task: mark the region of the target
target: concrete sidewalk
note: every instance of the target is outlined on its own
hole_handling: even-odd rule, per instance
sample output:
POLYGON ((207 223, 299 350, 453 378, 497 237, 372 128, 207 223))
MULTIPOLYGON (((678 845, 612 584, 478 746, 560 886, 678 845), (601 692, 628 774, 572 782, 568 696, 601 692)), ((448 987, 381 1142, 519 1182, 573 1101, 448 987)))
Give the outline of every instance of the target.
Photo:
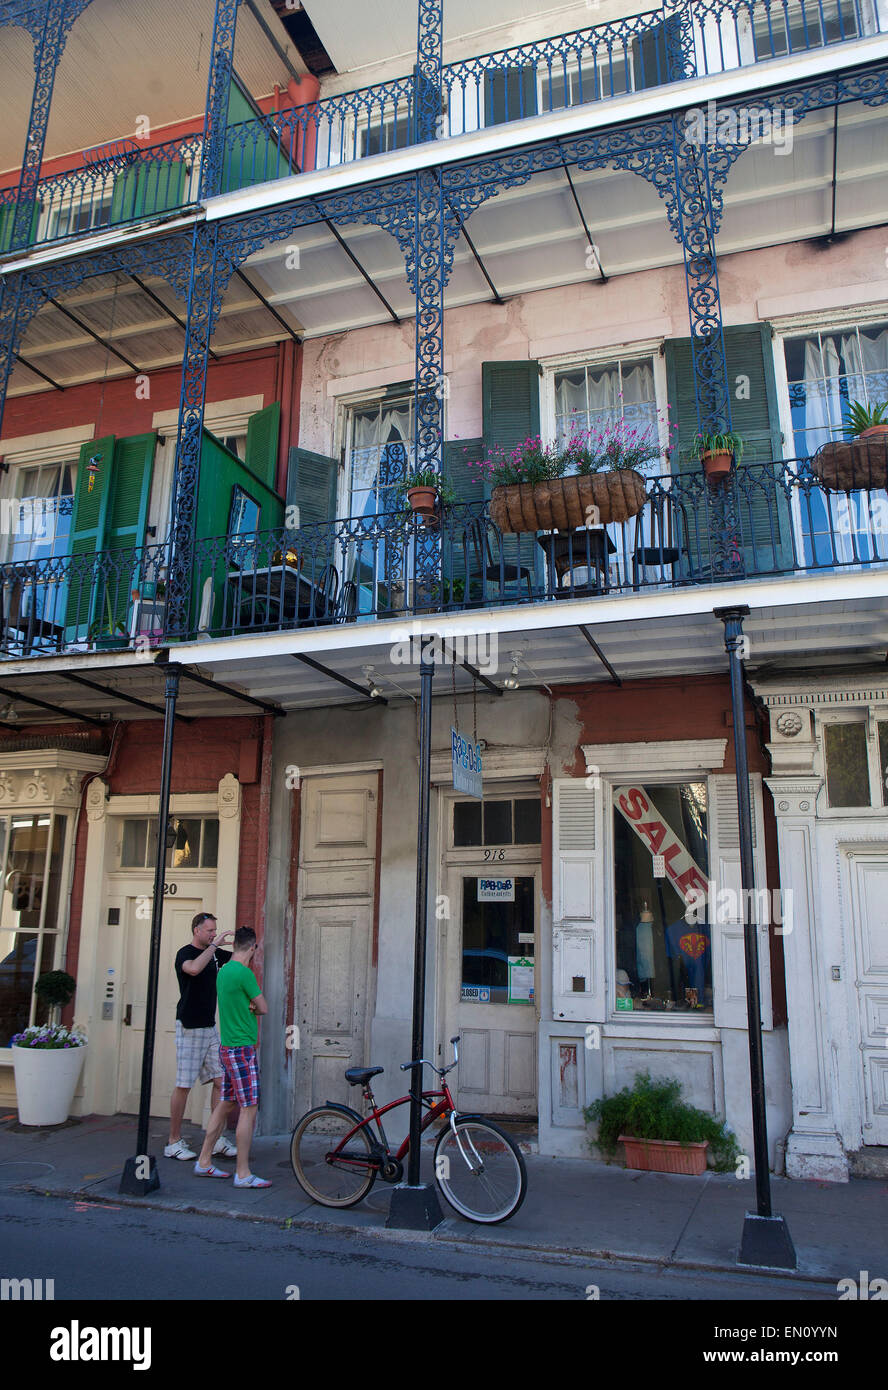
MULTIPOLYGON (((162 1157, 167 1135, 165 1120, 152 1120, 149 1150, 157 1156, 161 1187, 146 1198, 122 1198, 117 1190, 124 1160, 136 1152, 136 1120, 130 1116, 90 1116, 50 1130, 24 1131, 11 1113, 0 1117, 0 1189, 25 1190, 117 1206, 134 1205, 299 1226, 377 1233, 384 1238, 458 1242, 484 1248, 630 1260, 690 1268, 734 1270, 745 1210, 755 1207, 754 1181, 710 1173, 700 1178, 641 1173, 589 1159, 549 1158, 525 1151, 529 1188, 522 1209, 510 1220, 493 1228, 475 1225, 445 1211, 446 1220, 430 1235, 387 1231, 385 1227, 392 1187, 378 1180, 365 1202, 341 1213, 310 1203, 296 1182, 289 1165, 289 1135, 255 1138, 251 1155, 254 1171, 273 1182, 271 1189, 238 1191, 230 1181, 200 1179, 190 1164, 162 1157)), ((841 1277, 888 1276, 888 1184, 884 1179, 852 1179, 847 1185, 772 1178, 773 1210, 785 1217, 798 1255, 798 1276, 834 1284, 841 1277)), ((200 1148, 200 1132, 187 1125, 182 1133, 196 1150, 200 1148)), ((431 1151, 424 1146, 423 1179, 431 1179, 431 1151)))

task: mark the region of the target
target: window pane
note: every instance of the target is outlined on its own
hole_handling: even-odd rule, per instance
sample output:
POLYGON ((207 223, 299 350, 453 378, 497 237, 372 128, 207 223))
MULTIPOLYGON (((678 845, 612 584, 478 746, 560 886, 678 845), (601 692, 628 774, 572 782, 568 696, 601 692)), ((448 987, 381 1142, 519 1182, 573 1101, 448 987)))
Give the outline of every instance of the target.
POLYGON ((477 901, 478 878, 466 876, 463 880, 463 923, 461 1000, 472 1003, 530 1003, 533 998, 532 977, 523 976, 523 988, 510 999, 509 981, 510 963, 527 962, 521 969, 532 970, 533 945, 518 939, 534 933, 534 879, 530 877, 514 878, 514 901, 477 901))
POLYGON ((477 801, 457 803, 454 806, 454 846, 459 847, 469 847, 480 846, 482 842, 482 826, 481 803, 477 801))
POLYGON ((39 926, 44 889, 44 875, 46 851, 50 820, 48 816, 13 819, 4 885, 1 927, 7 928, 36 930, 39 926))
MULTIPOLYGON (((36 933, 25 933, 12 929, 0 930, 0 1046, 8 1046, 10 1038, 17 1032, 28 1026, 31 998, 39 938, 36 933)), ((9 895, 4 891, 4 908, 9 895)))
POLYGON ((216 867, 218 862, 219 821, 214 818, 203 821, 203 842, 201 854, 201 867, 216 867))
POLYGON ((654 877, 653 855, 668 853, 668 862, 675 874, 696 869, 695 882, 705 885, 709 874, 707 797, 705 783, 633 787, 631 796, 625 788, 614 791, 615 894, 617 1011, 712 1012, 711 931, 705 906, 698 915, 701 920, 686 920, 687 902, 669 877, 654 877))
POLYGON ((842 724, 829 724, 824 726, 827 773, 827 786, 829 805, 833 807, 870 806, 869 774, 866 741, 866 730, 863 722, 842 724))
POLYGON ((484 825, 484 845, 503 845, 512 843, 512 801, 494 801, 483 803, 484 825))
POLYGON ((146 819, 137 820, 125 820, 123 824, 123 833, 121 855, 121 867, 145 867, 148 823, 146 819))
MULTIPOLYGON (((45 932, 55 932, 58 928, 58 912, 61 883, 62 858, 67 817, 57 816, 54 821, 53 832, 45 894, 46 900, 43 923, 45 932)), ((51 965, 45 965, 43 969, 50 969, 51 965)), ((53 944, 50 939, 51 949, 53 944)))
POLYGON ((516 800, 514 804, 514 822, 515 826, 514 839, 514 844, 539 844, 541 839, 541 805, 538 798, 516 800))
POLYGON ((878 726, 879 748, 880 776, 883 805, 888 805, 888 722, 879 722, 878 726))
POLYGON ((199 819, 173 819, 171 823, 175 831, 175 838, 171 847, 167 853, 167 866, 175 869, 196 868, 199 864, 200 838, 201 823, 199 819))

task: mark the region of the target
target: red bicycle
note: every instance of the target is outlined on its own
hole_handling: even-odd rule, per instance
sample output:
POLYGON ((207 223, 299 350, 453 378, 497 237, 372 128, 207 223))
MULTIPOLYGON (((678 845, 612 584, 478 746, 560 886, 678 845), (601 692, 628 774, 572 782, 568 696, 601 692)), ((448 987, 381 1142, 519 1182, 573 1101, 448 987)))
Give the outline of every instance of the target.
MULTIPOLYGON (((403 1161, 409 1152, 409 1135, 393 1154, 389 1146, 382 1122, 382 1115, 411 1101, 411 1092, 378 1109, 369 1080, 385 1070, 380 1067, 346 1069, 344 1074, 350 1085, 360 1085, 371 1112, 364 1117, 346 1105, 331 1102, 307 1112, 298 1123, 291 1138, 290 1157, 295 1178, 311 1199, 325 1207, 344 1208, 357 1204, 368 1194, 378 1176, 391 1184, 403 1180, 403 1161)), ((423 1132, 438 1119, 447 1119, 434 1148, 434 1176, 445 1202, 466 1219, 483 1224, 496 1224, 510 1218, 523 1203, 527 1183, 525 1163, 514 1141, 487 1117, 458 1113, 445 1077, 458 1063, 458 1037, 452 1038, 454 1061, 442 1070, 423 1059, 401 1065, 401 1070, 418 1070, 428 1065, 441 1080, 441 1090, 421 1092, 423 1132)))

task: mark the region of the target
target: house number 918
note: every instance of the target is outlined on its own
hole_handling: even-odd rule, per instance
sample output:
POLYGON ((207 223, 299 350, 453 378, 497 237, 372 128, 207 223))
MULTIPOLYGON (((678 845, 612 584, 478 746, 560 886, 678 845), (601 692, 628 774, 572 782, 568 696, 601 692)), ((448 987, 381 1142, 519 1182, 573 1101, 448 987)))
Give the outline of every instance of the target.
POLYGON ((502 849, 497 850, 489 849, 484 849, 484 858, 485 862, 498 861, 503 861, 505 858, 505 851, 502 849))

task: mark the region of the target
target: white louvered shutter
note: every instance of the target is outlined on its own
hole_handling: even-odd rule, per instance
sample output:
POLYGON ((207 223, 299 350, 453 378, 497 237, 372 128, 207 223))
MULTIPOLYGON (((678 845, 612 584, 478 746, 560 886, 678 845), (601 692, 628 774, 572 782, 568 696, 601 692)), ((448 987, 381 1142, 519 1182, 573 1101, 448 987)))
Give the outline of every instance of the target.
POLYGON ((603 909, 601 859, 601 792, 587 787, 584 779, 556 779, 553 784, 553 1014, 554 1020, 603 1021, 606 1001, 604 966, 603 909))
MULTIPOLYGON (((736 778, 732 775, 715 775, 709 781, 712 798, 710 809, 710 877, 715 883, 715 892, 709 905, 712 942, 712 969, 715 1025, 747 1029, 744 933, 744 904, 742 888, 736 778)), ((756 895, 754 899, 754 917, 758 924, 758 943, 762 1025, 766 1030, 772 1028, 772 1013, 769 932, 781 923, 771 920, 771 894, 766 892, 766 874, 761 777, 757 774, 750 777, 756 895)))

